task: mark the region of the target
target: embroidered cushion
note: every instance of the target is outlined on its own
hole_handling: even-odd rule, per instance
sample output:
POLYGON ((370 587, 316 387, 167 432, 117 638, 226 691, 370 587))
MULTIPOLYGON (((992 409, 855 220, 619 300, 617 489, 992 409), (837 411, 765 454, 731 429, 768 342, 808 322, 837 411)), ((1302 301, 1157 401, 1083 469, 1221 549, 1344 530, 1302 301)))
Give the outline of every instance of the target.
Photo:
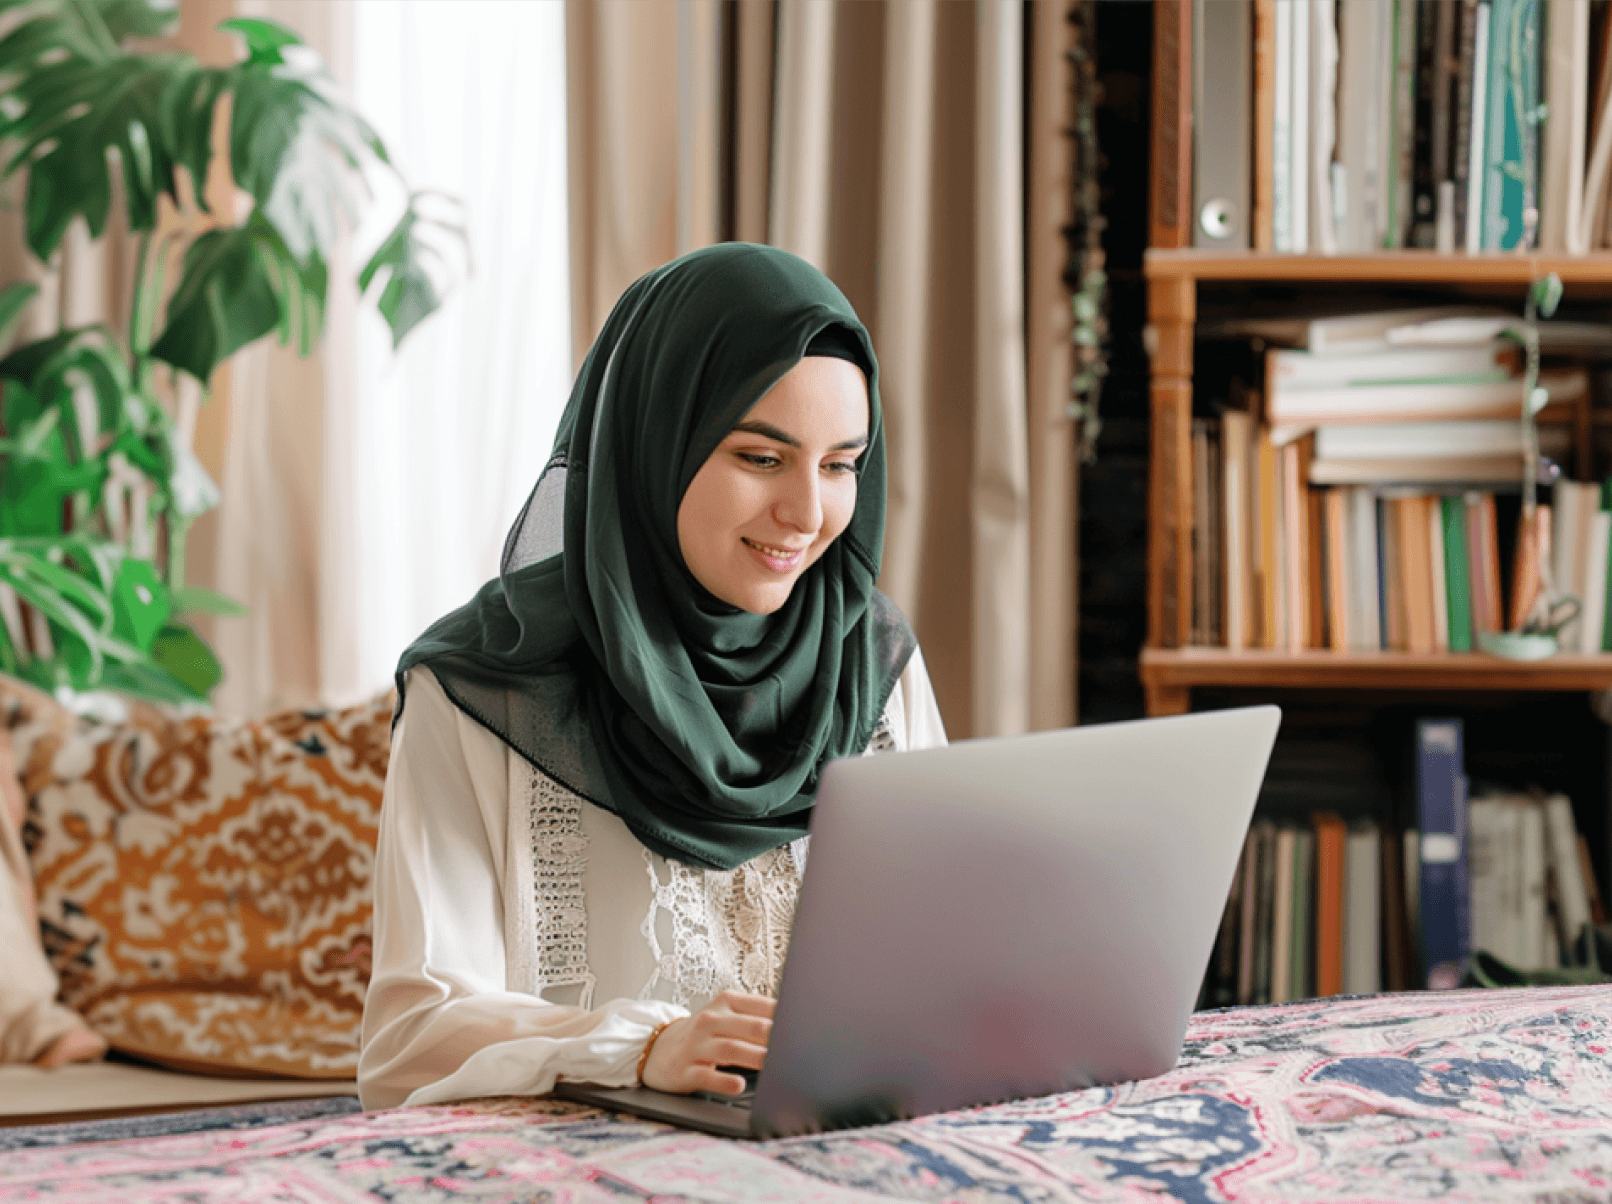
POLYGON ((29 813, 25 829, 46 950, 62 982, 61 996, 118 1050, 183 1070, 343 1079, 355 1075, 363 998, 368 979, 371 921, 370 875, 389 746, 391 697, 330 713, 287 713, 258 722, 227 722, 135 705, 126 722, 97 723, 75 717, 44 694, 0 677, 0 715, 11 732, 29 813))

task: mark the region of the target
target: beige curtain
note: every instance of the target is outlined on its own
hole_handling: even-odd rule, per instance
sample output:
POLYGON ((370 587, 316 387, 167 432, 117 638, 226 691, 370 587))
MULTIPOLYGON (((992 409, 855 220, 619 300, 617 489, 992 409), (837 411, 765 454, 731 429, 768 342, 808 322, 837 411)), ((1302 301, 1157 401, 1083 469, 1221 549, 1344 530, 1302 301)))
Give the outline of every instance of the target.
POLYGON ((827 0, 567 0, 574 348, 579 361, 621 290, 640 274, 684 251, 727 237, 773 242, 809 259, 838 283, 867 322, 879 352, 891 447, 889 524, 882 585, 915 622, 948 725, 955 735, 986 735, 1065 725, 1074 720, 1074 471, 1067 417, 1067 301, 1058 288, 1067 179, 1063 2, 895 0, 880 6, 827 0))
MULTIPOLYGON (((278 710, 354 700, 355 667, 349 664, 352 643, 330 633, 354 630, 358 621, 348 558, 340 550, 351 546, 353 506, 346 490, 350 475, 343 406, 327 406, 327 397, 339 397, 356 302, 348 265, 337 256, 331 264, 326 336, 307 360, 268 337, 231 360, 229 381, 208 405, 223 411, 217 477, 223 500, 191 537, 192 578, 246 605, 248 615, 214 622, 209 637, 227 672, 214 695, 214 708, 224 715, 251 716, 278 710)), ((208 26, 232 16, 267 18, 291 27, 343 78, 348 60, 349 6, 322 0, 208 0, 217 12, 208 26)))

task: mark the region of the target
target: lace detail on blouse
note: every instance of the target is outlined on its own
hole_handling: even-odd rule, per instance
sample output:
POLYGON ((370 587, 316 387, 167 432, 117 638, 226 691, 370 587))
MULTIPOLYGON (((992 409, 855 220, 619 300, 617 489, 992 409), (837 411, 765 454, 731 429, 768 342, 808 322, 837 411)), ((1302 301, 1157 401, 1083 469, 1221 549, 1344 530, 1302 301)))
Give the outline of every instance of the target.
POLYGON ((580 798, 545 774, 531 770, 533 786, 530 810, 530 839, 534 862, 532 892, 535 908, 536 994, 549 987, 580 987, 579 1007, 590 1008, 594 981, 587 959, 587 918, 583 879, 586 866, 586 840, 580 826, 580 798))
POLYGON ((790 846, 779 846, 729 871, 706 870, 671 860, 661 860, 668 877, 662 882, 654 856, 643 850, 652 893, 651 904, 640 929, 650 947, 656 968, 638 997, 645 1000, 663 978, 671 986, 673 1001, 686 1007, 727 990, 775 997, 792 928, 800 878, 798 859, 790 846), (663 950, 657 931, 658 914, 668 912, 672 929, 672 949, 663 950))
MULTIPOLYGON (((804 837, 765 853, 730 871, 708 870, 657 857, 642 848, 652 899, 640 928, 655 966, 638 997, 647 1000, 662 983, 680 1006, 702 1003, 725 989, 776 997, 810 842, 804 837), (670 948, 663 948, 657 925, 662 911, 670 920, 670 948)), ((518 888, 530 901, 533 911, 511 917, 513 986, 538 995, 548 988, 578 988, 577 1005, 590 1009, 595 981, 587 960, 587 914, 584 886, 588 847, 581 825, 582 798, 518 758, 511 759, 528 785, 527 831, 511 830, 518 888)), ((892 751, 898 747, 886 718, 880 718, 865 753, 892 751)))

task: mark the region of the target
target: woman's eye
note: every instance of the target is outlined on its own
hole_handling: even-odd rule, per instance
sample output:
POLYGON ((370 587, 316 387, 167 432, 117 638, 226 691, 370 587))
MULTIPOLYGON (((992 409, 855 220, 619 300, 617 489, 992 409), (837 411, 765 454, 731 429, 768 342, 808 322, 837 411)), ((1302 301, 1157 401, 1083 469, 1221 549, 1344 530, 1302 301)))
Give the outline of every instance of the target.
POLYGON ((745 463, 753 467, 767 469, 776 467, 782 462, 776 457, 771 455, 763 454, 740 452, 737 457, 745 463))
POLYGON ((825 464, 825 469, 832 475, 853 477, 859 475, 860 469, 860 463, 855 461, 836 461, 825 464))

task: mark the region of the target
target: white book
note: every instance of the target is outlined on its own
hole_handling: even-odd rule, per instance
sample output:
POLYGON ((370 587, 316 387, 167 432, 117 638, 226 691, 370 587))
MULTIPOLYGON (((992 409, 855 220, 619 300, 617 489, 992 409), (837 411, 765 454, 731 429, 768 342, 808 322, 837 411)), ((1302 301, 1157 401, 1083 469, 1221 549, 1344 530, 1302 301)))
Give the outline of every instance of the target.
POLYGON ((1551 0, 1546 10, 1545 61, 1546 109, 1540 195, 1540 250, 1549 253, 1581 253, 1588 248, 1576 246, 1584 182, 1589 41, 1589 5, 1581 0, 1551 0))
POLYGON ((1525 944, 1522 931, 1523 915, 1522 883, 1523 875, 1520 855, 1521 811, 1510 796, 1502 798, 1497 815, 1496 833, 1497 839, 1496 907, 1498 924, 1493 950, 1501 958, 1514 966, 1519 964, 1525 944))
POLYGON ((1290 128, 1291 148, 1289 160, 1292 202, 1292 250, 1303 254, 1311 249, 1309 229, 1311 160, 1310 155, 1310 133, 1311 47, 1310 18, 1312 7, 1306 0, 1294 0, 1291 13, 1292 61, 1292 102, 1290 128))
POLYGON ((1518 960, 1519 969, 1536 969, 1553 967, 1557 961, 1554 943, 1548 939, 1548 918, 1546 906, 1546 867, 1544 810, 1538 799, 1519 795, 1520 822, 1519 855, 1521 870, 1521 931, 1522 945, 1518 960))
POLYGON ((1397 347, 1373 352, 1330 355, 1295 349, 1282 349, 1269 351, 1267 369, 1270 380, 1279 388, 1404 383, 1451 377, 1463 378, 1506 375, 1498 345, 1491 341, 1476 345, 1421 347, 1397 347))
POLYGON ((1562 626, 1557 635, 1562 651, 1579 652, 1585 626, 1583 621, 1587 599, 1588 553, 1592 524, 1599 509, 1599 488, 1592 484, 1561 480, 1554 488, 1551 564, 1556 589, 1577 599, 1580 605, 1579 615, 1562 626))
POLYGON ((1372 158, 1381 123, 1375 113, 1377 61, 1376 52, 1377 16, 1380 0, 1338 0, 1341 37, 1341 78, 1339 88, 1342 102, 1337 106, 1338 152, 1344 189, 1340 207, 1343 217, 1338 234, 1339 250, 1358 253, 1373 248, 1368 207, 1374 205, 1376 176, 1372 158))
MULTIPOLYGON (((1524 383, 1519 377, 1499 381, 1319 387, 1303 389, 1273 389, 1268 399, 1269 422, 1282 425, 1396 421, 1421 422, 1443 419, 1509 418, 1521 415, 1524 383)), ((1581 368, 1541 372, 1539 382, 1552 402, 1568 401, 1583 396, 1588 390, 1588 376, 1581 368)))
POLYGON ((1315 457, 1333 459, 1442 458, 1482 456, 1519 455, 1523 452, 1523 440, 1519 422, 1506 420, 1475 420, 1438 423, 1366 423, 1316 428, 1315 457))
POLYGON ((1596 507, 1590 517, 1584 588, 1583 614, 1576 651, 1587 654, 1601 653, 1607 602, 1607 575, 1609 556, 1609 545, 1612 541, 1612 513, 1596 507))
POLYGON ((1580 931, 1590 920, 1589 903, 1577 851, 1577 837, 1570 799, 1561 794, 1553 794, 1545 800, 1545 820, 1548 861, 1556 886, 1558 912, 1562 922, 1561 938, 1570 954, 1580 931))
MULTIPOLYGON (((1488 345, 1509 329, 1513 329, 1519 325, 1516 315, 1494 314, 1467 314, 1406 323, 1385 332, 1385 341, 1393 347, 1488 345)), ((1536 326, 1542 354, 1581 354, 1599 355, 1612 351, 1612 329, 1604 323, 1562 320, 1540 321, 1536 326)))
POLYGON ((1381 990, 1380 962, 1381 932, 1380 831, 1373 823, 1351 828, 1345 847, 1345 883, 1343 967, 1343 989, 1346 994, 1370 994, 1381 990))
POLYGON ((1311 33, 1312 126, 1311 145, 1311 247, 1323 254, 1337 253, 1336 208, 1332 185, 1336 134, 1338 46, 1335 0, 1312 0, 1311 33))
POLYGON ((1373 492, 1369 488, 1357 487, 1349 490, 1349 528, 1352 539, 1350 577, 1357 587, 1351 600, 1352 606, 1349 625, 1353 650, 1376 651, 1381 648, 1377 508, 1373 492))
POLYGON ((1472 96, 1469 138, 1467 194, 1465 230, 1460 233, 1467 254, 1476 254, 1482 249, 1482 212, 1487 143, 1485 130, 1488 64, 1489 56, 1489 27, 1490 9, 1488 3, 1480 3, 1476 10, 1472 96))
POLYGON ((1398 247, 1398 237, 1394 237, 1392 217, 1398 215, 1394 196, 1399 184, 1399 58, 1393 53, 1399 38, 1399 6, 1392 0, 1383 0, 1377 7, 1377 20, 1381 27, 1378 37, 1377 54, 1379 76, 1377 80, 1379 116, 1383 130, 1377 140, 1377 172, 1378 182, 1377 229, 1373 235, 1372 248, 1398 247))
POLYGON ((1469 943, 1472 950, 1484 950, 1499 956, 1498 937, 1500 929, 1498 831, 1498 818, 1503 802, 1496 796, 1481 796, 1468 800, 1466 846, 1469 903, 1469 943))
POLYGON ((1275 251, 1290 252, 1295 250, 1291 161, 1292 149, 1293 86, 1292 33, 1294 0, 1274 0, 1275 41, 1273 147, 1273 247, 1275 251))

